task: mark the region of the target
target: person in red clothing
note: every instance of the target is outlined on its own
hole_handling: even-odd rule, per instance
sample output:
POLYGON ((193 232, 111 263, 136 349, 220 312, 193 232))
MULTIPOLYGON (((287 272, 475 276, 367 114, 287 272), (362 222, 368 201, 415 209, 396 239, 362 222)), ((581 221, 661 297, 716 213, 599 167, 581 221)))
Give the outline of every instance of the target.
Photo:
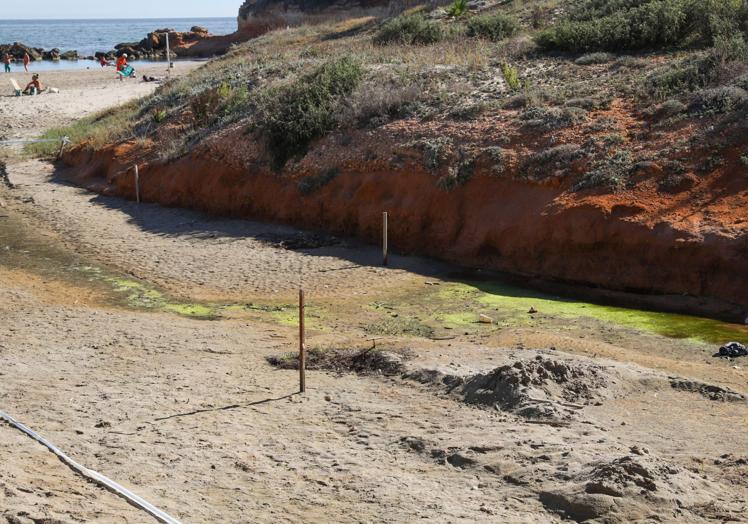
MULTIPOLYGON (((127 66, 127 60, 128 56, 125 52, 117 59, 116 66, 116 71, 118 72, 122 72, 127 66)), ((124 77, 124 75, 120 75, 120 80, 123 81, 124 77)))
POLYGON ((28 52, 24 52, 23 61, 24 68, 26 72, 28 72, 28 68, 30 61, 30 54, 29 56, 28 52))

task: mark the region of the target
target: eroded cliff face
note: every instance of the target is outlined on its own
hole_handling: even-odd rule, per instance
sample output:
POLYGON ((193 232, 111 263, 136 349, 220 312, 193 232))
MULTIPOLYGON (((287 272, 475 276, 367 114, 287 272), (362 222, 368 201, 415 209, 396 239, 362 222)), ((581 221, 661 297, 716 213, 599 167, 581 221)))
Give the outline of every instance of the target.
POLYGON ((518 176, 496 176, 488 165, 478 161, 474 175, 465 185, 446 191, 436 183, 436 175, 423 167, 421 152, 403 143, 412 130, 413 122, 389 125, 389 132, 354 131, 346 137, 338 134, 321 140, 307 156, 278 173, 273 171, 262 144, 247 140, 243 129, 226 130, 201 144, 181 159, 165 164, 155 158, 156 144, 144 147, 126 143, 93 152, 79 147, 66 155, 67 175, 77 184, 99 193, 134 198, 135 190, 128 166, 140 163, 142 199, 167 205, 197 209, 220 215, 274 221, 378 242, 383 209, 390 213, 390 243, 397 252, 430 255, 466 266, 488 268, 522 275, 638 293, 689 295, 717 305, 703 308, 726 319, 743 320, 748 303, 747 261, 748 235, 744 226, 730 222, 730 211, 748 206, 745 178, 734 170, 734 159, 726 167, 706 176, 700 185, 675 196, 657 195, 653 181, 643 181, 640 189, 618 193, 569 194, 562 183, 537 183, 518 176), (339 166, 339 173, 322 183, 317 179, 326 166, 339 166), (322 186, 312 192, 300 191, 306 179, 322 186))
POLYGON ((385 14, 393 8, 395 3, 389 0, 246 0, 242 5, 239 11, 238 22, 238 30, 242 33, 252 36, 256 36, 278 27, 292 26, 326 20, 341 16, 350 17, 380 15, 385 14))

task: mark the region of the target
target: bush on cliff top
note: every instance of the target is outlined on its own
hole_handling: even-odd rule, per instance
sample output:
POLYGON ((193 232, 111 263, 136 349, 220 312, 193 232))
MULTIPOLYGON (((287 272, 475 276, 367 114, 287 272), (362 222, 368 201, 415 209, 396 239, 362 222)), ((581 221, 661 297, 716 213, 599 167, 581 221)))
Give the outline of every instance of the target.
POLYGON ((276 168, 282 168, 290 158, 305 153, 310 143, 335 127, 338 108, 343 98, 350 95, 359 83, 363 75, 362 65, 348 56, 327 62, 311 73, 279 88, 269 90, 259 99, 255 127, 265 138, 276 168))
POLYGON ((651 49, 663 46, 678 46, 701 43, 712 46, 718 36, 743 31, 748 20, 748 6, 744 0, 587 0, 571 10, 567 17, 555 26, 539 33, 536 37, 537 42, 542 48, 576 52, 602 50, 614 51, 634 49, 651 49))
POLYGON ((445 39, 446 33, 442 25, 434 21, 428 20, 421 15, 417 14, 408 16, 399 16, 388 21, 382 26, 377 34, 374 38, 374 43, 378 45, 398 44, 405 45, 429 45, 445 39))
POLYGON ((466 35, 472 37, 482 37, 494 41, 498 41, 515 35, 519 29, 519 23, 515 18, 498 12, 497 14, 483 15, 476 16, 468 20, 466 27, 466 35))

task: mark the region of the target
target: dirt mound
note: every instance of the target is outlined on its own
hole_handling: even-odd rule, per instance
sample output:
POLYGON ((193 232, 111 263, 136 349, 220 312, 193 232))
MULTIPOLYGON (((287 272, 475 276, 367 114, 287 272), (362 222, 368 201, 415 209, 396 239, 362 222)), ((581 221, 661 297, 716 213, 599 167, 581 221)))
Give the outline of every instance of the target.
POLYGON ((745 396, 737 392, 724 388, 691 380, 675 378, 670 378, 671 387, 676 390, 697 393, 711 400, 726 402, 741 402, 746 400, 745 396))
POLYGON ((604 390, 617 381, 611 370, 590 362, 555 359, 539 355, 532 359, 524 359, 497 368, 489 372, 463 377, 443 374, 432 370, 416 370, 405 377, 426 384, 436 384, 447 388, 449 392, 461 396, 465 402, 479 405, 492 406, 530 418, 557 418, 569 415, 587 403, 609 397, 609 393, 604 390))
POLYGON ((542 491, 539 496, 546 508, 578 522, 599 519, 605 522, 628 522, 648 518, 657 507, 657 514, 663 516, 667 515, 675 521, 694 519, 697 508, 714 501, 719 488, 691 472, 684 470, 661 459, 644 454, 640 456, 632 455, 597 461, 589 464, 556 489, 542 491))
MULTIPOLYGON (((310 370, 328 370, 340 373, 377 374, 392 376, 401 374, 404 369, 404 361, 410 357, 407 350, 395 352, 372 349, 363 350, 341 349, 315 349, 308 351, 306 368, 310 370)), ((275 356, 268 357, 267 361, 272 365, 284 369, 299 369, 298 354, 293 353, 279 357, 275 356)))

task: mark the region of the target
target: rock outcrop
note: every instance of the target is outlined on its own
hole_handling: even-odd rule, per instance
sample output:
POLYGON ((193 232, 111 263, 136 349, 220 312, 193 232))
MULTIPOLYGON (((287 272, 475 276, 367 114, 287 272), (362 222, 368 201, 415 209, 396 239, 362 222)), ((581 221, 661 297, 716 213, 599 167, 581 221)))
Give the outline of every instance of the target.
POLYGON ((31 61, 52 60, 78 60, 78 52, 73 50, 64 52, 57 48, 46 50, 42 48, 34 48, 19 42, 11 44, 0 44, 0 55, 10 54, 15 59, 21 61, 27 52, 31 61))
POLYGON ((181 32, 168 28, 158 29, 148 34, 145 38, 138 42, 128 42, 117 44, 113 51, 97 53, 97 56, 118 56, 125 53, 133 59, 144 59, 165 58, 168 37, 171 56, 189 56, 188 50, 200 42, 214 38, 207 29, 199 26, 193 26, 190 31, 181 32))
POLYGON ((312 23, 342 16, 349 17, 380 15, 390 12, 393 3, 389 0, 290 0, 281 2, 277 0, 246 0, 240 8, 238 18, 238 29, 240 33, 250 37, 254 37, 279 27, 300 25, 302 23, 312 23))

